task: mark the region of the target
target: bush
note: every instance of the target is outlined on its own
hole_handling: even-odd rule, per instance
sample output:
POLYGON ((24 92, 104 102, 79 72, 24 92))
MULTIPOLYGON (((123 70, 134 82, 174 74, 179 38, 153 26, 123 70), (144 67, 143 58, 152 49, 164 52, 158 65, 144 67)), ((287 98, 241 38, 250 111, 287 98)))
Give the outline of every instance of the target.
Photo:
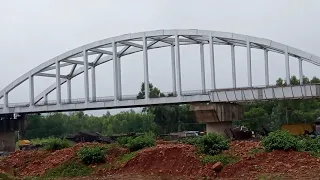
POLYGON ((279 150, 287 150, 291 149, 296 150, 298 146, 298 141, 296 137, 291 134, 287 131, 283 131, 279 130, 277 131, 271 132, 267 137, 263 138, 262 143, 266 151, 279 150))
POLYGON ((202 136, 197 140, 196 145, 200 150, 202 153, 210 155, 215 155, 220 153, 224 150, 227 150, 229 147, 228 142, 223 136, 213 133, 209 133, 203 136, 202 136))
POLYGON ((57 150, 58 150, 71 147, 71 144, 67 139, 63 138, 65 139, 54 138, 50 138, 46 140, 44 147, 44 149, 52 151, 57 150))
POLYGON ((124 147, 133 139, 135 138, 128 136, 124 136, 126 137, 119 137, 117 140, 118 144, 124 147))
POLYGON ((94 164, 101 163, 105 162, 106 149, 102 147, 97 146, 91 147, 84 146, 86 147, 82 147, 78 152, 78 156, 83 163, 88 165, 90 164, 94 164))
POLYGON ((221 162, 224 166, 228 164, 237 162, 239 159, 239 157, 223 154, 218 154, 213 156, 209 155, 206 155, 201 158, 201 162, 205 165, 205 164, 210 163, 221 162))
POLYGON ((146 147, 151 147, 155 145, 155 139, 154 134, 150 133, 146 134, 142 136, 139 136, 129 141, 126 146, 128 147, 130 151, 136 151, 142 149, 146 147))
POLYGON ((317 137, 313 139, 311 137, 307 136, 306 137, 302 137, 298 142, 298 148, 296 148, 300 151, 304 151, 311 152, 315 154, 319 154, 320 152, 320 138, 317 137))

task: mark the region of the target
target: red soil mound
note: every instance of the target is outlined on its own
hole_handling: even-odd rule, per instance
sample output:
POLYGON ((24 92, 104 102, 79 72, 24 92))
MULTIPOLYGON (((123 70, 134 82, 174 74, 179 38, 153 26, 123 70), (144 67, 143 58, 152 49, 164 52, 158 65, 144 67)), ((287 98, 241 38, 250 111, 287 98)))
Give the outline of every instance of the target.
POLYGON ((194 146, 182 144, 160 144, 154 147, 145 149, 137 153, 136 157, 126 163, 119 171, 127 173, 135 173, 158 174, 162 174, 175 175, 180 176, 180 175, 203 176, 214 176, 214 172, 210 166, 204 167, 199 159, 196 154, 196 150, 194 146))
POLYGON ((43 158, 38 158, 35 160, 27 164, 27 166, 22 169, 21 168, 20 175, 25 176, 36 176, 44 174, 46 170, 51 169, 72 159, 73 158, 77 157, 77 152, 81 147, 86 146, 90 146, 101 145, 103 144, 93 143, 80 143, 73 146, 74 147, 59 150, 49 153, 47 157, 43 158))
POLYGON ((285 174, 284 176, 290 179, 305 179, 307 176, 307 179, 318 179, 317 175, 320 171, 320 159, 311 157, 308 153, 303 152, 287 151, 274 151, 267 153, 262 153, 258 154, 254 157, 248 157, 234 164, 229 165, 225 167, 219 175, 220 177, 227 178, 239 178, 254 179, 259 174, 275 174, 273 173, 281 174, 285 174), (316 175, 314 178, 313 175, 316 175))
POLYGON ((252 150, 255 149, 261 150, 263 149, 261 143, 262 142, 256 141, 233 141, 229 144, 231 148, 223 153, 231 154, 235 156, 244 157, 246 157, 252 153, 252 150))

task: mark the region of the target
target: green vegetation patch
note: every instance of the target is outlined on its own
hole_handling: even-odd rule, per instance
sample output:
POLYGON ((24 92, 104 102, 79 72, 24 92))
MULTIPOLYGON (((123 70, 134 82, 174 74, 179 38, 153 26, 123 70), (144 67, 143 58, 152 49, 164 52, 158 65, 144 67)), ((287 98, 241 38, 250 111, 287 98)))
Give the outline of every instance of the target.
POLYGON ((93 147, 89 147, 85 146, 80 149, 77 154, 81 161, 85 164, 90 165, 88 164, 93 164, 104 163, 105 161, 106 152, 106 148, 104 147, 95 146, 93 147))
POLYGON ((219 154, 224 150, 230 149, 229 148, 229 142, 222 136, 218 134, 214 133, 209 133, 205 135, 200 137, 196 142, 196 146, 200 149, 201 153, 203 153, 209 155, 215 155, 219 154))
POLYGON ((221 162, 224 166, 230 164, 230 163, 234 163, 240 160, 240 158, 238 157, 226 154, 218 154, 213 156, 211 155, 205 155, 201 157, 201 161, 204 165, 208 163, 212 163, 221 162))
POLYGON ((45 143, 44 148, 46 150, 52 151, 57 150, 58 150, 71 147, 71 145, 70 141, 64 138, 64 139, 55 138, 51 137, 53 138, 48 138, 45 143))
POLYGON ((54 168, 49 170, 42 178, 48 179, 49 178, 66 177, 70 177, 85 176, 89 175, 93 170, 89 167, 81 163, 74 160, 72 160, 54 168))
POLYGON ((156 142, 155 141, 155 137, 153 133, 146 133, 145 135, 139 136, 132 139, 127 142, 126 146, 131 152, 136 151, 142 149, 146 147, 150 147, 155 146, 156 142))
POLYGON ((288 131, 278 130, 270 133, 269 134, 269 135, 263 138, 262 143, 266 151, 279 150, 288 150, 290 149, 297 150, 298 146, 298 140, 295 136, 291 134, 288 131))
POLYGON ((312 152, 314 154, 320 154, 320 139, 319 137, 313 138, 312 138, 309 136, 303 136, 305 137, 300 137, 298 141, 298 149, 299 151, 303 151, 312 152))

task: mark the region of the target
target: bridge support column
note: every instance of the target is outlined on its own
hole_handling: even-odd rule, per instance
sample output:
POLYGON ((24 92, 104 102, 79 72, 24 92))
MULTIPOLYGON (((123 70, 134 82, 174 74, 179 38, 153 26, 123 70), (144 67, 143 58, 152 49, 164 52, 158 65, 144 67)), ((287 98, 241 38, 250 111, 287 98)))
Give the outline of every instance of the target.
POLYGON ((215 72, 215 66, 214 57, 214 53, 213 38, 211 34, 209 38, 210 55, 210 59, 211 75, 211 79, 212 89, 215 90, 216 88, 215 72))
POLYGON ((26 125, 26 120, 27 122, 26 116, 27 115, 23 114, 14 119, 13 114, 9 115, 8 115, 1 117, 0 124, 0 151, 4 151, 11 152, 15 151, 15 139, 16 135, 15 131, 19 131, 19 132, 22 136, 23 137, 25 133, 26 125))
POLYGON ((269 70, 268 55, 268 50, 264 50, 264 54, 265 66, 265 82, 266 86, 269 86, 269 70))
POLYGON ((6 91, 4 94, 4 111, 7 112, 8 111, 9 103, 8 98, 8 94, 6 91))
POLYGON ((251 61, 251 50, 249 38, 247 36, 247 65, 248 85, 250 87, 252 87, 252 76, 251 61))
POLYGON ((175 96, 177 95, 176 84, 176 73, 175 58, 175 52, 174 47, 175 46, 171 45, 171 59, 172 75, 172 81, 173 95, 175 96))
POLYGON ((96 83, 95 70, 95 66, 92 66, 91 71, 91 78, 92 84, 91 82, 92 88, 92 101, 95 102, 96 100, 96 83))
POLYGON ((85 103, 88 103, 89 101, 89 84, 88 69, 89 69, 88 66, 88 56, 87 51, 85 48, 83 51, 84 70, 84 84, 85 92, 84 90, 85 94, 85 103))
POLYGON ((34 106, 34 77, 35 76, 31 75, 29 77, 29 99, 30 107, 33 106, 34 106))
POLYGON ((56 61, 56 93, 57 105, 61 105, 61 87, 60 72, 60 62, 58 61, 56 61))
POLYGON ((118 60, 118 92, 119 100, 123 99, 122 98, 122 89, 121 74, 121 59, 119 56, 117 60, 118 60))
POLYGON ((117 45, 115 41, 112 42, 113 58, 113 72, 114 88, 114 98, 115 102, 119 100, 118 95, 118 73, 117 56, 118 56, 117 53, 117 45))
POLYGON ((224 136, 228 138, 233 136, 231 132, 230 133, 230 128, 232 128, 232 121, 235 120, 241 119, 243 115, 243 107, 237 104, 227 103, 215 103, 213 104, 191 104, 190 109, 194 114, 195 117, 198 122, 204 122, 206 125, 206 129, 207 133, 214 132, 224 136))
POLYGON ((285 61, 286 75, 286 81, 287 85, 290 85, 290 69, 289 60, 288 47, 285 47, 285 61))
POLYGON ((303 85, 303 71, 302 64, 302 60, 303 59, 299 58, 299 73, 300 85, 303 85))
POLYGON ((175 53, 176 67, 176 71, 177 87, 177 96, 182 96, 182 92, 181 79, 181 75, 180 58, 180 52, 179 37, 177 33, 175 36, 175 53))
POLYGON ((71 103, 71 97, 72 99, 71 94, 71 79, 67 79, 67 95, 68 103, 71 103))
POLYGON ((145 94, 145 99, 148 100, 149 98, 149 79, 148 64, 148 60, 147 43, 147 39, 144 35, 143 40, 143 56, 144 72, 144 78, 145 94))
POLYGON ((235 56, 235 45, 231 45, 231 53, 232 67, 232 76, 233 84, 233 88, 236 88, 236 71, 235 56))
POLYGON ((200 44, 200 56, 201 72, 201 79, 202 89, 202 93, 206 93, 206 89, 205 78, 205 70, 204 55, 204 45, 202 44, 200 44))

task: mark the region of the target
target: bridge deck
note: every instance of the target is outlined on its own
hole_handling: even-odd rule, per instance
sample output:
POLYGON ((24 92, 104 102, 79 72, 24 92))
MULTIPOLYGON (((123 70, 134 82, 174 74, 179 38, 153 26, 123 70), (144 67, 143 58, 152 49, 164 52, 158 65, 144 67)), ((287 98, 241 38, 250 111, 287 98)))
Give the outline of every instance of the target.
POLYGON ((0 107, 0 114, 27 113, 41 113, 67 111, 77 111, 101 109, 124 108, 140 107, 153 105, 176 104, 199 102, 243 102, 267 100, 286 99, 318 98, 320 95, 320 85, 300 85, 298 86, 268 87, 245 88, 229 89, 221 89, 213 91, 204 92, 200 91, 184 92, 182 96, 171 97, 151 98, 147 100, 145 99, 130 99, 115 101, 111 98, 98 98, 94 101, 87 102, 86 104, 83 99, 71 100, 71 102, 63 101, 62 105, 57 105, 55 101, 47 102, 49 103, 39 102, 35 106, 31 106, 27 103, 11 104, 6 109, 2 104, 0 107))

